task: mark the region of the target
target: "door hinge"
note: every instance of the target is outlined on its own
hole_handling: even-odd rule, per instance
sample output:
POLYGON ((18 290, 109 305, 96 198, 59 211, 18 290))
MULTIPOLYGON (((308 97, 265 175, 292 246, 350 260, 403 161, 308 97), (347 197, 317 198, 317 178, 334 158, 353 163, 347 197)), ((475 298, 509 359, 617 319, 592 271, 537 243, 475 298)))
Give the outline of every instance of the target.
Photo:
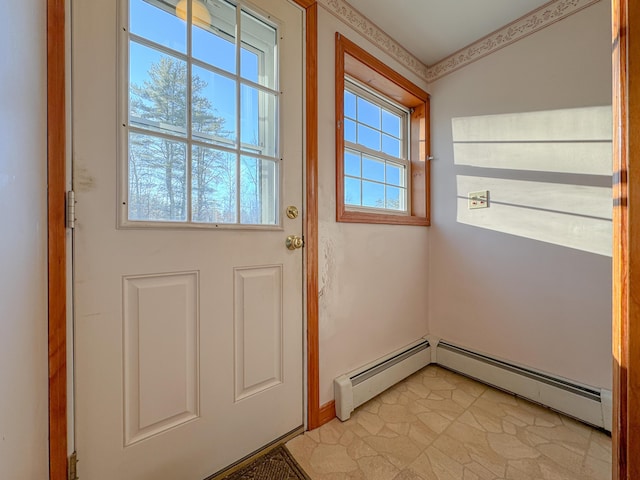
POLYGON ((75 192, 72 190, 67 192, 66 197, 66 217, 65 221, 66 225, 66 228, 73 229, 75 228, 75 207, 76 203, 75 198, 75 192))
POLYGON ((77 452, 74 451, 71 455, 68 460, 68 480, 79 480, 79 478, 77 472, 77 462, 78 464, 77 452))

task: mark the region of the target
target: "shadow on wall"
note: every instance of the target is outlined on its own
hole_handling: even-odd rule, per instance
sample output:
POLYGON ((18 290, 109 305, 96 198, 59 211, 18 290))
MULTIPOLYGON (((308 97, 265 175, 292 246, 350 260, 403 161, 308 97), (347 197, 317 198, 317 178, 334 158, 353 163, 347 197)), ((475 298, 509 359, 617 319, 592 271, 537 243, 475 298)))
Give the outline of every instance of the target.
POLYGON ((612 256, 612 151, 611 106, 593 107, 457 118, 452 118, 453 145, 457 176, 457 221, 462 223, 606 256, 612 256), (468 193, 489 190, 489 209, 468 209, 468 193))

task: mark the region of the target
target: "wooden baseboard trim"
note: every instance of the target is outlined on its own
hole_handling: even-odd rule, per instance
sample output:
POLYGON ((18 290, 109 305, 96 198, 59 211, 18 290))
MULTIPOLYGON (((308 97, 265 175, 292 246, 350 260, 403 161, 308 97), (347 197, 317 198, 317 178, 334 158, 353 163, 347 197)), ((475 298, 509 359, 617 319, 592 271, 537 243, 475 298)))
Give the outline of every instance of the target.
POLYGON ((319 413, 319 423, 318 427, 323 425, 336 418, 335 399, 321 406, 319 413))

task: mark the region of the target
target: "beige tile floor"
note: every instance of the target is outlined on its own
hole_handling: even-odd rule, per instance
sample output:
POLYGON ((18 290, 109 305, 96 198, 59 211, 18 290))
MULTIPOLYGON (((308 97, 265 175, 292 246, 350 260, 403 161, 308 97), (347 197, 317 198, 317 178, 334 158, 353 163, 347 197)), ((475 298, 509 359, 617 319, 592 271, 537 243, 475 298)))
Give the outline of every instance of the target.
POLYGON ((611 439, 606 434, 557 413, 436 366, 428 366, 356 410, 348 421, 333 420, 322 427, 293 439, 286 446, 313 480, 343 480, 352 479, 381 480, 486 480, 499 479, 522 480, 598 480, 611 478, 611 439))

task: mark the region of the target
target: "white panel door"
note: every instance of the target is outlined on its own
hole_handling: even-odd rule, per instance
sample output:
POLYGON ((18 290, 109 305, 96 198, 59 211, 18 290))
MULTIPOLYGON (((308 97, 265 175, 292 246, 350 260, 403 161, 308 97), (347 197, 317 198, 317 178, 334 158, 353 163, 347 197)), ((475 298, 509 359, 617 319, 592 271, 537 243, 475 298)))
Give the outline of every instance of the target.
POLYGON ((302 235, 302 217, 288 218, 287 206, 302 208, 303 116, 303 11, 287 0, 263 0, 253 3, 231 0, 74 0, 72 27, 73 109, 73 182, 77 201, 74 251, 76 395, 76 440, 81 478, 106 479, 202 480, 303 424, 303 346, 302 249, 289 249, 285 244, 288 235, 302 235))

